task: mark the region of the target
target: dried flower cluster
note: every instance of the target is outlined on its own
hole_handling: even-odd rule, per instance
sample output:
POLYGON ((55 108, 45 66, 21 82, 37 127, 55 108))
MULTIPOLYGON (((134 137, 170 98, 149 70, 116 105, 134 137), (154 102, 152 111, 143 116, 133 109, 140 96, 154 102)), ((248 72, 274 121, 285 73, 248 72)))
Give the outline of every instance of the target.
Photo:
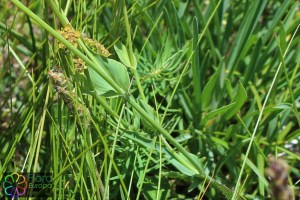
POLYGON ((74 65, 75 71, 81 74, 83 74, 85 69, 87 69, 87 66, 86 66, 84 61, 80 58, 73 58, 74 65))
POLYGON ((275 159, 274 157, 270 157, 269 160, 269 167, 265 171, 267 175, 270 179, 270 185, 273 197, 277 200, 291 200, 292 198, 291 191, 290 187, 288 183, 288 171, 289 167, 287 163, 284 160, 280 159, 275 159))
MULTIPOLYGON (((71 26, 72 25, 68 25, 66 26, 61 30, 56 31, 60 34, 74 46, 77 47, 77 42, 81 35, 79 31, 75 31, 71 26)), ((66 46, 60 42, 58 42, 59 46, 59 48, 64 49, 66 48, 66 46)))
MULTIPOLYGON (((66 25, 62 30, 58 30, 56 31, 60 34, 74 46, 77 47, 77 42, 80 37, 81 37, 81 33, 79 31, 75 31, 72 27, 71 25, 66 25)), ((87 46, 93 50, 94 52, 99 54, 105 57, 109 57, 111 55, 109 52, 102 44, 95 40, 85 37, 83 39, 87 46)), ((64 49, 67 47, 59 41, 58 40, 59 48, 64 49)))
POLYGON ((58 86, 65 87, 66 85, 67 80, 62 70, 58 68, 55 68, 48 71, 48 75, 51 79, 53 82, 54 86, 58 86))
POLYGON ((75 89, 71 86, 70 82, 63 72, 60 68, 56 68, 51 70, 48 72, 48 75, 52 81, 53 85, 56 90, 58 95, 64 102, 69 108, 71 112, 78 114, 79 118, 84 116, 86 117, 90 114, 89 111, 84 104, 78 97, 75 92, 75 89))
POLYGON ((97 41, 89 38, 83 38, 83 39, 87 46, 93 50, 95 52, 105 57, 109 57, 111 55, 107 49, 101 44, 97 41))

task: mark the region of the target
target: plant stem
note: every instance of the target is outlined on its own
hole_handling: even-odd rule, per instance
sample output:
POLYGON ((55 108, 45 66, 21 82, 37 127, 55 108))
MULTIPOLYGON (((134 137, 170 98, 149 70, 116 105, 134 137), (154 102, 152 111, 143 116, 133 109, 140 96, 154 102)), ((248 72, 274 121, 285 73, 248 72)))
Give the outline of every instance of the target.
POLYGON ((135 78, 138 89, 142 99, 146 101, 146 96, 145 98, 144 92, 142 88, 140 80, 139 75, 137 72, 136 68, 137 68, 136 64, 136 60, 135 60, 133 52, 132 45, 131 35, 129 22, 125 0, 123 0, 123 9, 125 21, 127 36, 127 41, 129 48, 129 58, 131 66, 131 70, 133 71, 134 78, 135 78))

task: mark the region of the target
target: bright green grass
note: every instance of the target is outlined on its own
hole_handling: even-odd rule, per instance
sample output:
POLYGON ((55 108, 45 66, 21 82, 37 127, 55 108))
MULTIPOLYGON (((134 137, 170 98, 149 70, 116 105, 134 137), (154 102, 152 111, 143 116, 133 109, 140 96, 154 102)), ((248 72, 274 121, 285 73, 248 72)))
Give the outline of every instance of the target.
POLYGON ((300 162, 299 149, 285 148, 286 144, 300 137, 300 117, 299 113, 300 89, 299 78, 300 38, 297 28, 300 23, 299 2, 290 0, 234 1, 223 0, 197 1, 152 1, 148 0, 134 1, 82 1, 32 1, 26 6, 17 0, 12 0, 0 6, 1 59, 0 78, 0 126, 0 180, 6 172, 53 172, 53 199, 264 199, 272 197, 272 188, 265 171, 269 165, 268 157, 272 155, 284 159, 290 167, 286 172, 290 188, 292 199, 299 199, 300 162), (69 23, 81 36, 75 43, 62 37, 62 31, 69 23), (89 45, 84 38, 94 39, 106 47, 111 55, 107 57, 89 45), (83 60, 86 67, 83 71, 77 71, 78 66, 74 58, 83 60), (62 71, 56 72, 58 66, 62 71))

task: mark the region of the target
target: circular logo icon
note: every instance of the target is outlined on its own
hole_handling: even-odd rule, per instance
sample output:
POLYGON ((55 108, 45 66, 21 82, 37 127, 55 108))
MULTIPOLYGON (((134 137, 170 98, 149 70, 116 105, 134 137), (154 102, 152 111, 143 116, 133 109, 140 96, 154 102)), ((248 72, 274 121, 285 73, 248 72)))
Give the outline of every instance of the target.
POLYGON ((16 198, 25 194, 28 186, 28 182, 26 180, 25 176, 19 174, 15 172, 11 174, 6 176, 5 177, 4 181, 2 184, 5 194, 8 196, 16 198))

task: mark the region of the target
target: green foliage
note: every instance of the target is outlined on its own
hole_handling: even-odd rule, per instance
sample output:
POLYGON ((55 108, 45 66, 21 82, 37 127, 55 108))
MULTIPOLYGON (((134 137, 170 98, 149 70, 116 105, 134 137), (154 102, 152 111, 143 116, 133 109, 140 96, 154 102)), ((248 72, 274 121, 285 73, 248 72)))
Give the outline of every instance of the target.
POLYGON ((136 69, 137 66, 136 59, 133 54, 134 61, 132 62, 134 63, 131 63, 129 54, 126 48, 122 43, 118 42, 114 45, 114 47, 116 52, 118 56, 122 63, 128 67, 135 69, 136 69))
MULTIPOLYGON (((98 62, 99 66, 101 66, 105 71, 108 77, 115 81, 116 84, 120 87, 125 90, 129 89, 130 82, 128 73, 126 67, 121 63, 115 60, 107 58, 103 59, 102 58, 98 56, 96 58, 98 62)), ((101 96, 109 97, 117 95, 117 94, 113 87, 102 78, 93 68, 89 67, 88 66, 89 76, 90 78, 95 90, 96 91, 98 95, 103 95, 101 96)))
MULTIPOLYGON (((299 2, 290 0, 237 1, 221 0, 198 1, 194 0, 152 1, 148 0, 134 1, 130 0, 114 1, 30 1, 25 5, 17 0, 11 0, 0 5, 0 112, 0 180, 6 172, 53 172, 53 199, 263 199, 272 198, 282 188, 295 199, 299 198, 300 159, 299 154, 300 122, 299 105, 300 87, 299 83, 300 71, 299 2), (284 180, 268 179, 276 167, 267 159, 271 155, 284 158, 290 167, 280 171, 284 180), (288 183, 290 187, 276 183, 288 183)), ((0 199, 4 195, 0 187, 0 199)))

